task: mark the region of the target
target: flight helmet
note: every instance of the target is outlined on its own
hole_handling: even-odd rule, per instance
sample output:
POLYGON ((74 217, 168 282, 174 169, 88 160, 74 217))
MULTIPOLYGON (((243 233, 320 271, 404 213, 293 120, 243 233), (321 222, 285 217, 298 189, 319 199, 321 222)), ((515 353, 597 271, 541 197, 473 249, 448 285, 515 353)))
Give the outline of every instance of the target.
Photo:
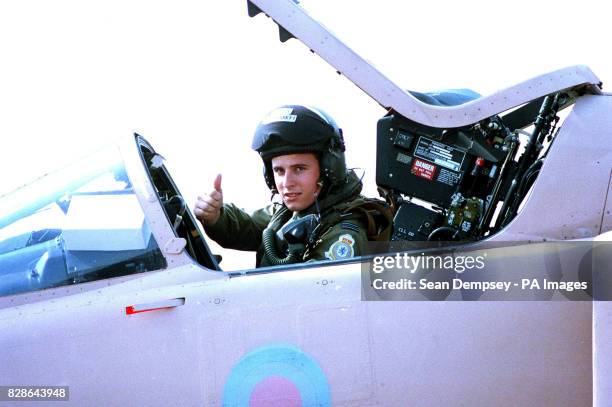
POLYGON ((251 147, 260 154, 264 164, 264 177, 267 185, 273 193, 277 193, 271 163, 272 158, 283 155, 301 153, 314 153, 319 161, 323 191, 327 191, 332 188, 345 182, 347 174, 344 151, 345 147, 342 131, 331 117, 320 109, 298 105, 284 105, 273 110, 266 115, 256 128, 251 147))

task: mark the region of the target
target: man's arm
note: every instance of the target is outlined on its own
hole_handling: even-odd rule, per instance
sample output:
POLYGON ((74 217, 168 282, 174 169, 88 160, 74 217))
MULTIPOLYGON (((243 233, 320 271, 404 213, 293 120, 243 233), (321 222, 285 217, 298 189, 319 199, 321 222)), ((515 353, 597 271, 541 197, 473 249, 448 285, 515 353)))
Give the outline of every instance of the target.
POLYGON ((206 234, 223 247, 232 249, 254 251, 258 249, 261 244, 262 236, 263 231, 268 224, 271 218, 271 208, 267 207, 259 210, 250 215, 241 209, 232 204, 224 204, 220 211, 220 215, 216 222, 212 224, 203 224, 206 234))
POLYGON ((223 247, 232 249, 253 251, 258 249, 262 238, 262 232, 268 223, 271 217, 267 209, 258 210, 251 216, 234 205, 230 204, 223 204, 223 194, 221 186, 222 177, 219 173, 213 183, 214 189, 206 195, 198 197, 194 207, 194 213, 208 235, 223 247))

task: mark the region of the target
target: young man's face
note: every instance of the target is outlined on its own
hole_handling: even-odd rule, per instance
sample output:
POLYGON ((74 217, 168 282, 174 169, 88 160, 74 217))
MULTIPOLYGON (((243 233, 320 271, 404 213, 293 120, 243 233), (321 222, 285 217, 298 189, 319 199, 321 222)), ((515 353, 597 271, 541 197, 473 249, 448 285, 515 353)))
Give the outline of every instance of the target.
POLYGON ((292 154, 279 156, 272 159, 271 163, 276 187, 284 203, 290 211, 297 212, 306 209, 315 202, 316 197, 320 191, 321 186, 317 184, 320 176, 320 169, 318 160, 313 153, 302 153, 300 154, 292 154))

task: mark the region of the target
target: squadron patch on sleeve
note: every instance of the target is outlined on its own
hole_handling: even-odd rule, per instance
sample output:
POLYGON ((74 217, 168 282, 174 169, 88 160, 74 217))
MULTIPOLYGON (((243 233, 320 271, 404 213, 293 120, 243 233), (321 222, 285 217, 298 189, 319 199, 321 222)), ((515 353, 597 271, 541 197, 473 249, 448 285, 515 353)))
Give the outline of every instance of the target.
POLYGON ((353 247, 355 242, 354 238, 349 234, 345 234, 340 236, 338 240, 333 243, 325 254, 326 258, 331 260, 335 260, 346 259, 354 257, 354 251, 353 247))

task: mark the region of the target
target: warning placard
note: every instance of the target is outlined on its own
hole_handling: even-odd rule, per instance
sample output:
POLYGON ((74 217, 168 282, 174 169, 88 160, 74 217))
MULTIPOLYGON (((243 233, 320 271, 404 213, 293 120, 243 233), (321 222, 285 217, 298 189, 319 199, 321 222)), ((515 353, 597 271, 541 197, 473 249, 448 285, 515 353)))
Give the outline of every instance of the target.
POLYGON ((434 177, 435 172, 437 167, 433 164, 416 158, 413 162, 411 169, 411 173, 415 175, 426 179, 431 181, 434 177))

